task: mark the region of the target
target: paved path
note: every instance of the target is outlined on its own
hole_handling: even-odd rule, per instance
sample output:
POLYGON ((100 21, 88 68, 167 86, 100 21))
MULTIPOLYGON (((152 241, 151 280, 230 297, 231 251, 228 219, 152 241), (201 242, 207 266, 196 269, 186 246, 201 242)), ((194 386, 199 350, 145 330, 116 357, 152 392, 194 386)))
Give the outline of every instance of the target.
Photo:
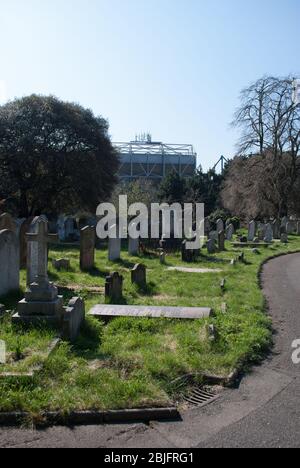
POLYGON ((252 373, 243 380, 238 390, 227 390, 218 401, 204 408, 185 413, 182 422, 170 423, 153 423, 149 427, 142 424, 68 428, 53 428, 43 431, 8 429, 0 428, 0 447, 83 447, 132 448, 140 447, 153 448, 232 447, 300 447, 300 365, 294 365, 291 360, 292 350, 291 346, 293 341, 300 338, 300 253, 273 260, 266 265, 263 275, 264 290, 268 301, 276 332, 274 353, 262 366, 254 369, 252 373))

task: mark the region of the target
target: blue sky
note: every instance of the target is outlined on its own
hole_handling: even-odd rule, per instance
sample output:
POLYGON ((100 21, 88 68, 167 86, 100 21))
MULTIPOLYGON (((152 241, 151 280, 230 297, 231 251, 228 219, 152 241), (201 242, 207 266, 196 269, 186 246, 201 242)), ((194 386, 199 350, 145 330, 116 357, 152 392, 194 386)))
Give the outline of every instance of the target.
POLYGON ((300 0, 174 0, 0 0, 0 101, 33 93, 54 94, 63 99, 78 102, 109 119, 111 136, 114 141, 130 141, 137 133, 150 131, 154 139, 168 143, 193 143, 198 155, 198 161, 205 169, 213 165, 221 154, 232 157, 238 135, 228 127, 237 104, 240 90, 248 84, 265 74, 282 75, 291 74, 300 75, 300 41, 299 36, 300 14, 300 0))

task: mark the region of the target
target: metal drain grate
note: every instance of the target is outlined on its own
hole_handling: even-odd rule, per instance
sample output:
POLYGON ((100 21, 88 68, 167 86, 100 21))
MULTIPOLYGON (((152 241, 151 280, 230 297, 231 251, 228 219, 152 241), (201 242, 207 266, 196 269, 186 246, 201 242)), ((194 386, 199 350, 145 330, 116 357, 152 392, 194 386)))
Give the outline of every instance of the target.
POLYGON ((190 405, 194 407, 200 407, 208 404, 214 401, 219 398, 219 394, 212 393, 212 392, 199 387, 200 388, 194 388, 188 395, 184 396, 183 400, 190 405))

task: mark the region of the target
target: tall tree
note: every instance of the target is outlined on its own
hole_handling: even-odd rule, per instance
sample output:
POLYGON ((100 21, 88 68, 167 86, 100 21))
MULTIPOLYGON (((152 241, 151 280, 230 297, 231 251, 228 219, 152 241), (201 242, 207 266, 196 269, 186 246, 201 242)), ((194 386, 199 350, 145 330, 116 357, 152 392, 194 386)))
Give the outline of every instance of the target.
POLYGON ((117 181, 116 175, 119 163, 117 154, 110 141, 107 121, 100 117, 95 117, 92 112, 76 104, 62 102, 56 98, 33 95, 9 103, 0 108, 0 198, 14 207, 17 215, 24 217, 41 213, 55 213, 80 210, 95 211, 98 204, 109 198, 117 181))
POLYGON ((241 105, 235 115, 233 125, 241 130, 241 136, 238 146, 238 153, 242 156, 254 154, 261 156, 253 162, 257 167, 253 184, 259 187, 260 194, 263 200, 273 204, 276 216, 282 216, 287 214, 289 197, 295 186, 299 173, 298 159, 300 147, 300 105, 296 105, 293 101, 293 79, 289 77, 282 79, 274 77, 263 77, 241 93, 241 105))

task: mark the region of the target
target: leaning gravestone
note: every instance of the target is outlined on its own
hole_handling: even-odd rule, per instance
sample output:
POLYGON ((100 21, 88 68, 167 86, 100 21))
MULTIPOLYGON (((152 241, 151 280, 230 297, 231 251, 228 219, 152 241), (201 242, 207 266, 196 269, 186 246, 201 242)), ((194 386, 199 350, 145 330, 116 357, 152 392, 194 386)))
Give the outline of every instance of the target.
POLYGON ((132 269, 131 274, 131 280, 132 284, 136 284, 137 286, 141 288, 145 288, 147 284, 146 273, 146 268, 145 266, 141 264, 138 264, 132 269))
POLYGON ((17 237, 15 233, 11 231, 7 230, 1 230, 0 233, 0 296, 3 296, 11 292, 19 290, 19 245, 17 237))
POLYGON ((0 215, 0 231, 3 230, 8 230, 15 233, 16 235, 17 229, 17 225, 16 223, 10 214, 6 213, 4 213, 0 215))
POLYGON ((249 224, 248 235, 248 240, 249 242, 253 242, 256 236, 256 223, 255 221, 251 221, 249 224))
POLYGON ((123 277, 117 272, 115 272, 106 278, 105 289, 105 297, 106 301, 118 301, 122 299, 123 293, 123 277))
POLYGON ((83 271, 88 271, 93 269, 95 260, 95 242, 96 240, 95 235, 95 231, 94 227, 87 226, 80 230, 80 269, 83 271))

